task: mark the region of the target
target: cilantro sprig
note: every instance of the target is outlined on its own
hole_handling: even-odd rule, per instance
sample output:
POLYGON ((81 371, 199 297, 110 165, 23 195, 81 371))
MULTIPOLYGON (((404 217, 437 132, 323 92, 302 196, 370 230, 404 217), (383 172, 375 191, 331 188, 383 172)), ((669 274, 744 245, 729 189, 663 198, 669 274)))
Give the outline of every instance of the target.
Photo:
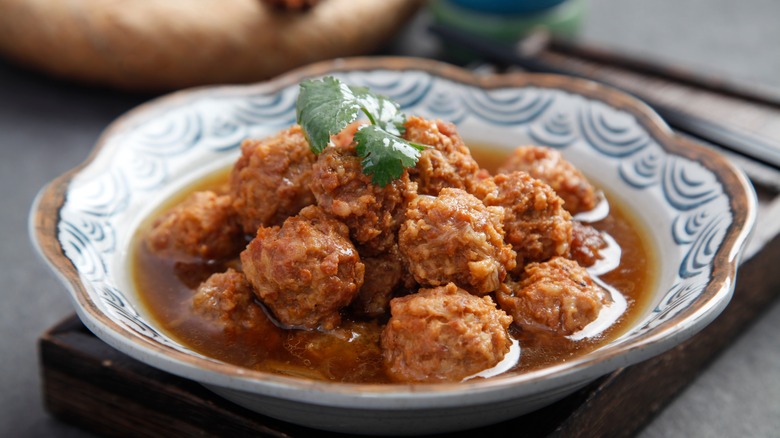
POLYGON ((356 132, 354 139, 357 144, 356 151, 361 160, 363 173, 372 176, 372 182, 383 187, 391 181, 400 177, 405 169, 416 165, 424 146, 403 139, 405 117, 397 103, 385 97, 373 93, 368 88, 349 85, 336 78, 328 76, 318 80, 305 80, 300 85, 300 92, 296 106, 297 121, 301 126, 309 142, 311 150, 316 154, 321 153, 329 143, 331 136, 339 133, 348 125, 358 119, 361 113, 366 116, 370 124, 362 127, 356 132))

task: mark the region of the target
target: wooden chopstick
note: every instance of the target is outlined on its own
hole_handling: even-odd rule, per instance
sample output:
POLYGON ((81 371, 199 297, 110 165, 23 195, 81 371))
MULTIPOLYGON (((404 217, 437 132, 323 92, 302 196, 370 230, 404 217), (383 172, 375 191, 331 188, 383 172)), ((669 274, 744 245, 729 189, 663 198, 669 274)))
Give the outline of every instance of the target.
MULTIPOLYGON (((711 144, 731 151, 780 171, 780 143, 754 134, 748 131, 724 126, 717 121, 681 110, 673 106, 655 101, 648 96, 639 95, 615 83, 546 61, 542 57, 523 55, 513 46, 503 44, 457 29, 439 24, 432 24, 428 30, 448 43, 469 50, 482 59, 505 66, 517 66, 527 71, 558 74, 584 78, 617 88, 642 100, 652 107, 672 128, 695 138, 699 138, 711 144)), ((769 96, 762 104, 772 103, 773 99, 769 96)), ((710 81, 708 87, 712 86, 710 81)))

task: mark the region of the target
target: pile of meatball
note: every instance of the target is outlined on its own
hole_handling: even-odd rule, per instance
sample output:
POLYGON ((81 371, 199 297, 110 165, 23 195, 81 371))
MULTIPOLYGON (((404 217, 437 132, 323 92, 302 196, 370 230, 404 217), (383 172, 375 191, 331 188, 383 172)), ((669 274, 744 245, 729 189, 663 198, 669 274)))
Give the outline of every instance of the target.
POLYGON ((597 261, 606 243, 598 231, 573 219, 572 215, 593 209, 599 200, 595 187, 554 148, 520 146, 494 175, 481 169, 451 123, 410 116, 405 125, 404 139, 427 146, 416 166, 382 188, 363 173, 352 137, 360 124, 349 125, 316 157, 297 124, 269 138, 245 140, 224 191, 197 191, 155 221, 144 241, 153 252, 172 257, 208 260, 236 260, 226 272, 214 274, 198 286, 192 305, 194 311, 230 329, 253 324, 252 320, 270 314, 278 326, 291 329, 328 331, 340 327, 344 314, 383 322, 380 345, 387 376, 397 382, 456 382, 497 365, 511 349, 510 325, 523 332, 569 336, 591 323, 611 300, 609 293, 594 283, 585 268, 597 261))

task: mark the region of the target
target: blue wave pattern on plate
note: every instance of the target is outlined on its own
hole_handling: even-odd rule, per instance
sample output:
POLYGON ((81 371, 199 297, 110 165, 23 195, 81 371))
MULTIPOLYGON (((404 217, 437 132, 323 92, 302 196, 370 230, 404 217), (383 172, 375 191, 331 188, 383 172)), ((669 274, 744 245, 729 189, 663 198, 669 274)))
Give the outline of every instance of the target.
POLYGON ((89 286, 89 292, 105 313, 142 335, 155 338, 171 347, 182 348, 149 325, 120 288, 113 282, 110 270, 116 257, 123 257, 116 245, 116 223, 125 215, 132 215, 134 202, 151 192, 158 190, 195 163, 192 158, 203 155, 215 157, 235 153, 244 138, 268 135, 295 122, 294 107, 297 89, 291 88, 278 95, 257 94, 238 98, 209 93, 196 102, 189 102, 157 113, 154 118, 143 120, 132 128, 107 140, 102 152, 110 162, 103 171, 95 174, 88 172, 75 178, 69 189, 69 194, 62 210, 58 233, 63 250, 89 286))
POLYGON ((468 115, 477 117, 492 125, 500 125, 517 126, 526 124, 537 119, 547 111, 556 98, 555 93, 549 93, 544 90, 535 88, 529 88, 520 93, 513 89, 500 89, 488 91, 469 87, 465 89, 464 104, 469 110, 468 115))
POLYGON ((626 157, 632 155, 650 144, 649 135, 632 122, 631 117, 627 114, 616 111, 601 102, 594 102, 583 105, 578 118, 583 139, 595 149, 608 157, 626 157))
MULTIPOLYGON (((646 320, 633 333, 650 330, 659 323, 675 314, 700 295, 709 279, 711 262, 732 220, 727 200, 713 174, 696 162, 670 154, 663 150, 631 114, 611 107, 603 102, 560 90, 533 87, 484 90, 422 72, 412 71, 401 75, 381 70, 333 74, 350 83, 366 86, 397 101, 407 113, 444 119, 456 123, 476 124, 485 129, 505 129, 521 138, 560 149, 582 148, 600 161, 605 172, 614 172, 624 184, 636 190, 655 191, 674 213, 668 233, 684 254, 674 283, 646 320)), ((275 93, 237 93, 235 88, 217 88, 194 94, 186 101, 167 106, 107 140, 97 159, 70 185, 58 232, 65 253, 78 269, 107 313, 142 335, 153 337, 175 348, 181 348, 147 324, 108 275, 115 257, 124 256, 116 245, 116 223, 124 216, 133 214, 131 206, 148 193, 159 189, 196 164, 213 157, 235 154, 243 138, 269 135, 295 122, 296 84, 275 93)))

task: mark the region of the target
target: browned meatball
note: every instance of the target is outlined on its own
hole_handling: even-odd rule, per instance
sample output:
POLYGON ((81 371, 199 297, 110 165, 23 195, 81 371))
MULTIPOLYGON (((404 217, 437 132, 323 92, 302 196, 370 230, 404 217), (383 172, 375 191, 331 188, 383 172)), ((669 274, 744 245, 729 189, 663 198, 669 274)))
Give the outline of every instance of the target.
POLYGON ((246 234, 254 235, 260 226, 280 225, 287 217, 297 214, 303 207, 315 203, 307 182, 311 177, 311 167, 315 160, 300 126, 296 125, 273 136, 260 140, 247 139, 241 144, 241 155, 234 166, 230 176, 231 189, 235 200, 233 205, 240 216, 243 229, 246 234))
POLYGON ((583 174, 570 163, 564 159, 560 152, 552 148, 536 146, 524 146, 516 149, 504 165, 499 168, 498 173, 510 173, 516 171, 523 171, 529 173, 532 177, 542 180, 553 188, 558 195, 565 201, 564 208, 572 214, 591 210, 597 205, 598 199, 595 188, 588 181, 583 174))
POLYGON ((437 195, 442 188, 449 187, 458 188, 469 191, 480 169, 460 137, 454 125, 440 120, 429 120, 413 116, 408 118, 405 128, 404 138, 412 142, 432 146, 422 151, 417 166, 409 170, 410 178, 418 184, 418 190, 419 194, 437 195))
POLYGON ((378 256, 360 258, 365 266, 365 273, 363 285, 351 304, 351 308, 356 314, 365 316, 376 317, 386 314, 389 309, 389 303, 395 292, 414 288, 416 283, 404 265, 397 245, 394 245, 389 252, 378 256))
POLYGON ((312 177, 310 186, 319 206, 327 212, 342 221, 349 227, 352 240, 360 247, 361 252, 370 255, 380 254, 389 250, 396 242, 396 233, 404 216, 405 207, 416 191, 416 185, 411 183, 406 173, 383 187, 373 184, 370 177, 362 173, 361 158, 356 155, 355 143, 343 147, 329 146, 321 153, 313 167, 312 177))
POLYGON ((213 274, 199 286, 192 300, 192 306, 195 313, 208 320, 216 323, 221 326, 226 333, 238 334, 243 331, 257 328, 270 324, 262 309, 255 303, 253 290, 243 273, 229 268, 226 272, 213 274))
POLYGON ((574 261, 561 257, 555 257, 547 262, 529 264, 518 283, 508 283, 496 292, 496 296, 500 307, 512 316, 515 323, 525 331, 532 332, 545 332, 565 336, 575 333, 597 318, 603 306, 611 301, 611 297, 606 290, 594 283, 588 272, 574 261))
POLYGON ((281 227, 259 227, 256 237, 241 254, 243 269, 261 301, 271 310, 279 321, 285 325, 312 328, 332 329, 341 322, 340 309, 349 304, 363 283, 364 267, 355 248, 348 238, 348 230, 345 225, 329 216, 318 206, 309 206, 300 211, 298 215, 287 219, 281 227))
POLYGON ((530 262, 543 261, 555 256, 565 256, 569 254, 569 247, 572 236, 572 223, 571 216, 563 207, 563 202, 548 185, 522 172, 515 172, 508 174, 501 174, 481 181, 474 193, 488 206, 499 206, 504 207, 503 225, 507 240, 517 254, 517 270, 521 271, 523 266, 530 262))
POLYGON ((387 372, 391 379, 401 382, 425 382, 458 381, 498 364, 510 349, 511 343, 507 330, 512 321, 511 317, 498 308, 489 296, 481 297, 474 296, 450 283, 445 286, 429 289, 421 289, 418 293, 391 300, 391 318, 382 332, 381 343, 387 372))
POLYGON ((599 231, 590 225, 584 224, 578 221, 573 221, 572 238, 570 247, 571 251, 571 259, 577 261, 581 266, 588 267, 594 265, 598 260, 602 258, 600 251, 608 246, 607 242, 599 231))
POLYGON ((146 240, 149 249, 153 252, 180 260, 197 259, 216 259, 229 257, 241 250, 245 242, 232 205, 231 196, 217 194, 211 191, 200 191, 192 194, 154 222, 146 240))
POLYGON ((406 214, 407 219, 399 230, 399 248, 415 280, 422 285, 437 286, 452 282, 473 293, 480 295, 486 294, 497 289, 505 277, 507 272, 515 267, 515 253, 504 241, 504 233, 501 222, 503 211, 502 207, 486 207, 480 200, 460 189, 443 188, 437 197, 419 195, 410 205, 406 214))

